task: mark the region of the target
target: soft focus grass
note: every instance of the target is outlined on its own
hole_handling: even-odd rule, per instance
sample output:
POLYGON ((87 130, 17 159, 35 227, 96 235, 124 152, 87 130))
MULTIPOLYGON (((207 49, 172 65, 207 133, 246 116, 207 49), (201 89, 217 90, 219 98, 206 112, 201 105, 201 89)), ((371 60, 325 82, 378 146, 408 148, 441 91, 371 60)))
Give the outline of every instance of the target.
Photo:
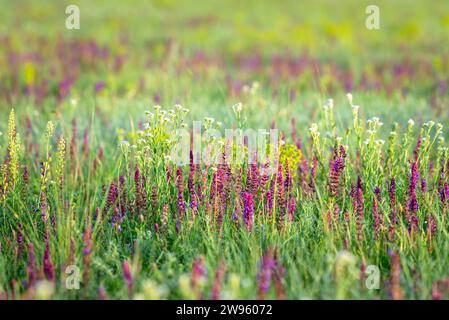
MULTIPOLYGON (((446 211, 439 201, 438 170, 442 164, 436 149, 422 151, 422 158, 434 162, 436 170, 424 165, 420 168, 421 177, 428 177, 430 191, 420 199, 420 229, 414 237, 409 235, 404 216, 400 216, 397 239, 373 239, 372 191, 376 185, 383 189, 381 207, 387 226, 389 222, 388 183, 393 174, 398 180, 398 204, 406 207, 409 166, 421 124, 431 120, 447 125, 449 95, 438 84, 448 80, 449 7, 446 1, 378 1, 381 17, 381 31, 369 31, 364 26, 366 1, 263 2, 259 1, 165 1, 135 1, 126 5, 117 1, 39 1, 1 1, 0 20, 0 38, 10 42, 0 48, 0 77, 3 89, 0 102, 0 146, 4 167, 2 179, 11 175, 8 159, 8 116, 13 107, 22 143, 26 140, 34 145, 31 153, 22 147, 20 155, 20 174, 26 165, 30 173, 30 183, 24 188, 23 181, 3 195, 0 211, 0 293, 9 297, 57 298, 98 298, 102 287, 110 298, 210 298, 216 269, 222 257, 226 262, 226 271, 221 290, 223 298, 256 299, 258 274, 262 256, 270 246, 278 249, 277 259, 285 268, 283 286, 289 299, 390 298, 391 262, 387 249, 399 252, 401 259, 401 286, 407 299, 431 298, 433 283, 447 276, 448 251, 446 211), (297 183, 293 192, 297 203, 296 220, 280 232, 268 221, 258 222, 253 233, 236 228, 231 219, 234 202, 225 213, 220 233, 204 206, 195 220, 182 220, 180 233, 176 233, 177 188, 174 182, 166 183, 164 170, 148 175, 145 187, 149 203, 153 186, 159 190, 157 211, 149 210, 143 221, 136 215, 124 220, 122 233, 110 227, 110 212, 103 224, 93 223, 93 249, 89 266, 89 282, 78 291, 65 290, 65 265, 72 263, 83 269, 83 235, 97 208, 105 208, 109 184, 125 174, 131 204, 134 199, 134 160, 123 156, 118 146, 121 140, 133 141, 146 112, 156 104, 169 108, 178 103, 190 109, 186 123, 212 116, 227 129, 237 125, 231 107, 238 102, 243 102, 248 128, 269 128, 272 122, 285 133, 288 145, 293 143, 290 132, 292 117, 304 145, 303 158, 310 162, 316 152, 320 160, 316 184, 321 196, 306 193, 297 183), (396 163, 393 168, 386 165, 387 142, 382 152, 382 162, 365 167, 356 162, 356 150, 368 155, 376 151, 371 145, 362 151, 351 129, 353 119, 342 77, 348 71, 358 84, 365 73, 380 87, 355 90, 353 94, 363 120, 378 116, 385 123, 377 137, 388 141, 392 124, 398 121, 401 134, 407 131, 407 121, 411 118, 417 121, 405 151, 400 140, 393 147, 396 163), (45 132, 48 120, 56 125, 50 141, 53 177, 45 189, 50 215, 56 217, 57 227, 50 239, 50 251, 56 270, 55 288, 42 281, 30 292, 27 282, 27 244, 35 245, 38 266, 42 267, 45 227, 40 218, 40 163, 47 160, 45 132), (335 201, 344 210, 352 210, 349 189, 359 173, 364 179, 366 240, 357 242, 353 220, 348 256, 343 253, 343 220, 337 232, 327 232, 324 217, 335 201), (334 199, 328 193, 329 160, 336 136, 347 137, 349 156, 341 197, 334 199), (193 259, 204 256, 208 272, 199 296, 183 281, 190 278, 193 259), (63 55, 80 56, 79 48, 90 41, 110 49, 110 57, 89 63, 89 57, 74 62, 63 55), (361 261, 380 267, 380 290, 367 290, 359 280, 361 261), (57 144, 60 136, 66 139, 65 183, 62 190, 58 189, 55 177, 57 144), (298 60, 304 54, 309 59, 304 73, 291 74, 289 68, 278 72, 273 67, 276 56, 298 60), (66 4, 79 4, 81 11, 81 30, 73 31, 64 29, 66 4), (45 78, 51 88, 41 104, 24 92, 25 85, 41 83, 45 78), (334 99, 335 133, 328 136, 322 107, 330 96, 334 99), (78 73, 68 96, 58 100, 58 86, 74 68, 78 73), (318 153, 311 144, 309 129, 314 121, 320 125, 322 149, 318 153), (123 276, 122 262, 130 261, 134 281, 133 293, 129 296, 123 276), (169 204, 170 217, 167 229, 155 234, 154 223, 160 223, 162 204, 169 204), (230 91, 229 78, 237 85, 261 84, 254 94, 230 91), (434 214, 438 222, 437 236, 428 242, 426 224, 429 214, 434 214), (114 70, 113 59, 121 54, 127 57, 121 72, 114 70), (19 223, 24 241, 24 256, 17 258, 19 223), (77 120, 75 157, 70 156, 73 132, 72 118, 77 120), (395 77, 394 68, 406 65, 412 69, 410 74, 395 77), (14 76, 18 77, 19 91, 9 99, 5 94, 14 90, 14 76), (88 128, 87 152, 83 152, 83 131, 88 128), (105 89, 97 93, 93 88, 100 80, 106 83, 105 89), (343 263, 345 270, 343 277, 336 277, 335 269, 343 263), (58 56, 58 40, 69 50, 58 56), (261 60, 258 68, 250 65, 253 57, 261 60), (8 59, 9 54, 21 56, 15 63, 8 59), (105 154, 93 169, 101 148, 105 154), (32 122, 31 130, 27 136, 27 118, 32 122), (41 60, 27 57, 36 53, 41 55, 41 60)), ((262 203, 257 203, 255 216, 262 215, 262 203)), ((212 174, 209 170, 207 182, 211 186, 212 174)), ((275 289, 267 297, 276 298, 275 289)), ((186 202, 192 201, 186 191, 186 202)))

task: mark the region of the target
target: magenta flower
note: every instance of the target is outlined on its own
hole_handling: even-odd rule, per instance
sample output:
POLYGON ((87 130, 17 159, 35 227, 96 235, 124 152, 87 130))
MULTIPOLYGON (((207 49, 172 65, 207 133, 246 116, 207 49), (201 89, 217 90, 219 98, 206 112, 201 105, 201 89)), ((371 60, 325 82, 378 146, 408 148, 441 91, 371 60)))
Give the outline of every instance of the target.
POLYGON ((334 209, 334 219, 336 223, 338 223, 340 215, 340 208, 338 204, 335 204, 334 209))
POLYGON ((55 277, 54 270, 54 266, 51 259, 49 245, 49 235, 47 230, 45 237, 45 248, 43 260, 43 265, 44 273, 48 281, 54 281, 55 277))
POLYGON ((223 258, 220 261, 220 262, 216 271, 215 277, 212 288, 212 294, 211 299, 214 300, 219 300, 221 296, 221 284, 224 276, 225 270, 225 262, 223 258))
POLYGON ((130 298, 131 296, 133 283, 133 279, 130 266, 128 261, 126 259, 122 264, 123 274, 125 282, 128 288, 128 292, 130 298))
POLYGON ((390 235, 391 239, 394 235, 395 231, 395 226, 397 222, 397 218, 396 199, 396 182, 394 178, 392 178, 391 181, 389 189, 390 206, 391 214, 391 220, 390 235))
POLYGON ((36 259, 35 254, 34 247, 32 243, 29 243, 28 248, 28 262, 27 267, 28 283, 28 287, 30 287, 34 285, 36 278, 36 259))
POLYGON ((437 229, 437 222, 435 218, 431 213, 428 218, 428 223, 429 233, 430 237, 433 237, 437 229))
POLYGON ((191 199, 190 207, 192 211, 195 215, 198 213, 198 198, 196 194, 197 193, 193 193, 191 199))
POLYGON ((70 90, 72 85, 72 81, 69 79, 65 79, 59 83, 59 99, 61 100, 68 96, 70 94, 70 90))
POLYGON ((279 218, 279 222, 281 225, 284 219, 284 216, 286 212, 286 208, 287 204, 286 203, 284 186, 283 171, 282 166, 283 165, 279 164, 278 169, 276 183, 277 192, 276 196, 277 200, 277 204, 279 205, 279 213, 278 220, 279 218))
POLYGON ((381 237, 380 236, 380 229, 382 221, 382 218, 380 213, 379 212, 378 206, 376 198, 373 198, 373 207, 374 225, 374 229, 376 237, 377 238, 381 237))
POLYGON ((136 198, 136 208, 139 213, 146 211, 147 205, 147 197, 145 189, 145 183, 144 176, 142 176, 137 164, 135 168, 134 179, 136 198))
POLYGON ((340 180, 340 178, 342 174, 345 167, 345 160, 346 154, 345 150, 342 146, 340 149, 344 152, 342 154, 341 150, 339 153, 335 151, 334 152, 334 157, 330 162, 330 170, 329 175, 330 191, 332 196, 337 196, 339 192, 340 180))
POLYGON ((110 184, 107 199, 107 208, 112 207, 114 204, 118 196, 118 190, 114 182, 110 182, 112 183, 110 184))
POLYGON ((26 165, 24 166, 23 177, 22 175, 24 183, 27 184, 29 183, 29 173, 28 168, 26 165))
POLYGON ((375 187, 374 192, 374 193, 376 197, 377 201, 381 202, 382 198, 381 197, 381 189, 379 187, 375 187))
POLYGON ((151 197, 151 203, 153 210, 157 210, 156 209, 158 206, 158 191, 156 186, 155 184, 152 188, 151 197))
POLYGON ((289 197, 292 186, 292 177, 289 165, 287 160, 286 159, 285 168, 285 175, 284 186, 287 199, 289 197))
POLYGON ((202 255, 201 257, 194 259, 194 260, 192 264, 191 282, 191 287, 192 289, 195 293, 198 299, 203 299, 202 294, 199 290, 199 284, 202 278, 204 280, 207 274, 207 270, 205 265, 204 258, 202 255))
POLYGON ((104 81, 100 81, 96 83, 95 82, 94 91, 97 93, 101 92, 106 86, 105 82, 104 81))
POLYGON ((179 167, 176 171, 177 180, 178 198, 178 212, 180 217, 184 216, 185 212, 185 207, 183 191, 184 189, 183 184, 183 180, 182 169, 180 168, 179 167))
POLYGON ((243 215, 243 220, 245 224, 248 231, 251 231, 253 226, 254 218, 254 211, 253 196, 250 192, 245 192, 243 195, 244 208, 243 215))
POLYGON ((421 181, 421 191, 424 195, 426 193, 427 189, 427 180, 424 178, 422 178, 421 181))
POLYGON ((83 251, 83 255, 87 256, 90 255, 90 254, 92 250, 92 241, 91 237, 92 233, 92 229, 90 223, 87 221, 86 220, 85 228, 83 236, 83 245, 84 243, 83 251))
POLYGON ((296 204, 294 196, 293 198, 292 196, 290 200, 289 213, 290 221, 293 221, 294 219, 295 212, 296 208, 296 204))
POLYGON ((417 161, 411 164, 411 172, 409 188, 409 210, 414 214, 419 210, 419 206, 416 193, 416 189, 418 184, 419 176, 417 161))
POLYGON ((266 212, 268 215, 269 216, 271 215, 273 207, 273 200, 272 193, 269 191, 267 191, 266 194, 266 212))
POLYGON ((358 239, 360 240, 362 236, 363 231, 363 227, 364 207, 364 200, 363 195, 362 184, 360 176, 359 176, 357 181, 356 190, 356 196, 355 194, 356 204, 357 219, 356 223, 357 225, 358 239))
POLYGON ((443 203, 449 200, 449 186, 447 182, 445 182, 443 187, 440 193, 441 200, 443 203))
POLYGON ((189 164, 190 171, 189 169, 188 184, 187 182, 188 190, 191 197, 195 191, 194 188, 195 173, 196 167, 194 163, 193 151, 191 150, 190 149, 189 156, 190 161, 189 164))
POLYGON ((263 256, 259 272, 257 276, 258 299, 265 299, 266 295, 270 289, 270 285, 272 276, 272 272, 276 265, 273 255, 273 251, 270 249, 268 249, 263 256))
POLYGON ((255 195, 258 193, 261 184, 260 177, 261 179, 259 169, 257 163, 257 153, 254 153, 250 166, 248 170, 247 179, 248 187, 248 191, 255 195))

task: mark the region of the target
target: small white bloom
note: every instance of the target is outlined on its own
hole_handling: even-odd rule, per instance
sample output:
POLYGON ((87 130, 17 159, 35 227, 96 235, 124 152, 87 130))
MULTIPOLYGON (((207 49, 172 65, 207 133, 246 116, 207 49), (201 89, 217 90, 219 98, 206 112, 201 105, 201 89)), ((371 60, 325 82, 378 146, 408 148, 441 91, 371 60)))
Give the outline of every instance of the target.
POLYGON ((72 106, 75 106, 73 107, 77 106, 78 102, 76 99, 72 98, 70 101, 72 106))
POLYGON ((353 97, 351 93, 347 93, 346 95, 348 100, 350 104, 351 106, 353 102, 353 97))
POLYGON ((242 111, 242 103, 238 103, 234 105, 233 104, 232 108, 234 112, 239 113, 242 111))
POLYGON ((435 122, 433 121, 429 121, 425 123, 424 126, 427 127, 432 128, 435 124, 435 122))
POLYGON ((408 125, 411 127, 412 127, 416 124, 415 123, 413 119, 409 119, 408 121, 408 125))
POLYGON ((311 128, 310 126, 309 131, 314 132, 316 132, 318 129, 318 125, 316 123, 312 123, 311 128))

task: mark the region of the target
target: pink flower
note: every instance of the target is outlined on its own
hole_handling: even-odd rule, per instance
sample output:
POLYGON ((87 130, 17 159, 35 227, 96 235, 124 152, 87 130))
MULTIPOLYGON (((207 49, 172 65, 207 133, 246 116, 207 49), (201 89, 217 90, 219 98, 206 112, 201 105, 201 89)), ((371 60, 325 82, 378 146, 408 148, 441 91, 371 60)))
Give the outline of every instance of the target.
POLYGON ((253 196, 250 192, 245 192, 243 195, 244 208, 243 215, 243 219, 245 224, 248 231, 251 231, 253 227, 254 217, 254 211, 253 196))
POLYGON ((124 279, 128 288, 128 292, 130 298, 131 296, 133 283, 133 279, 129 263, 126 259, 124 262, 123 260, 122 266, 124 279))

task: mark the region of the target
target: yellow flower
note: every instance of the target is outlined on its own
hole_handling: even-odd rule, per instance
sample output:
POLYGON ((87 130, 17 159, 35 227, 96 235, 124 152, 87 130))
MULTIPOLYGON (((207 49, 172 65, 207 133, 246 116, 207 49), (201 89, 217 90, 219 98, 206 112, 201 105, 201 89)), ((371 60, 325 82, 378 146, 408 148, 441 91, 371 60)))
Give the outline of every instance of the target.
POLYGON ((50 299, 54 292, 54 283, 46 280, 45 280, 38 282, 36 285, 35 298, 39 300, 46 300, 50 299))
POLYGON ((35 68, 33 64, 29 62, 26 62, 24 68, 24 76, 25 84, 27 85, 31 85, 34 83, 35 77, 35 68))

